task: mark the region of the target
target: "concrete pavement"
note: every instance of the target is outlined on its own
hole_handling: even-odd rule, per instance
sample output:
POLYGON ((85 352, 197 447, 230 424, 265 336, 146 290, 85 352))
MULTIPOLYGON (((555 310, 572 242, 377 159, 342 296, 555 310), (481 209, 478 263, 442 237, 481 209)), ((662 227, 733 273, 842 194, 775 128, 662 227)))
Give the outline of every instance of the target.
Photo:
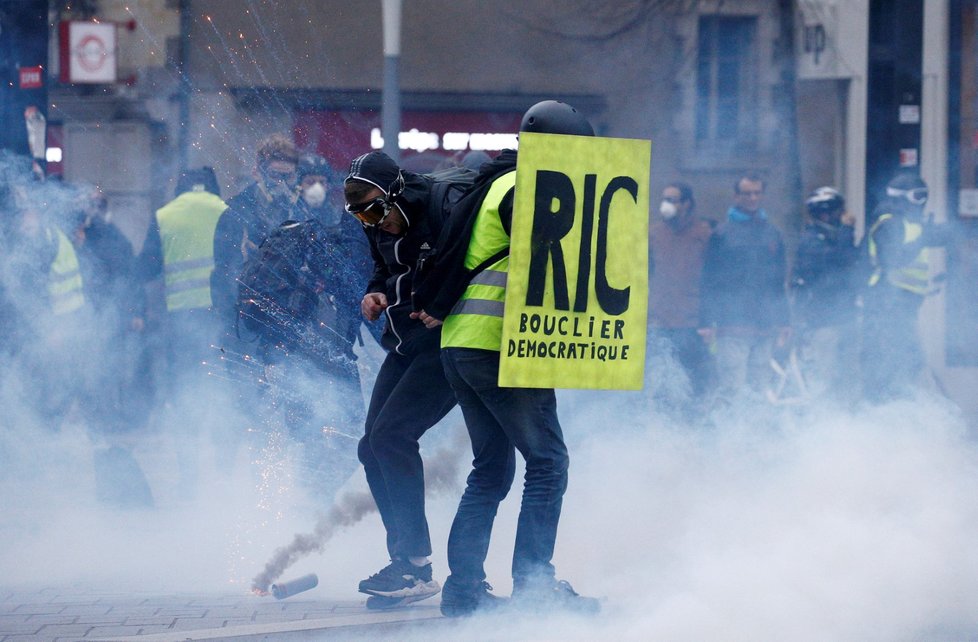
POLYGON ((0 586, 0 642, 29 641, 40 642, 137 640, 141 642, 174 642, 188 640, 253 640, 384 639, 420 636, 454 624, 439 614, 438 597, 398 609, 384 611, 366 610, 365 599, 335 600, 299 595, 282 600, 248 594, 144 594, 89 587, 25 589, 5 589, 0 586))

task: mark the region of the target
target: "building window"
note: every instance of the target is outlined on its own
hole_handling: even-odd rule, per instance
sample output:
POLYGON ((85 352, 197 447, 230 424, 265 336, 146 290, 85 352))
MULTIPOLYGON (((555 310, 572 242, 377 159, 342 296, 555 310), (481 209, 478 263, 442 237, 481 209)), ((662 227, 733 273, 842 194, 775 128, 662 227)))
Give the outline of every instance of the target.
POLYGON ((724 146, 754 145, 757 126, 755 63, 756 58, 754 54, 757 21, 755 17, 709 15, 699 17, 697 65, 696 140, 701 144, 724 146))

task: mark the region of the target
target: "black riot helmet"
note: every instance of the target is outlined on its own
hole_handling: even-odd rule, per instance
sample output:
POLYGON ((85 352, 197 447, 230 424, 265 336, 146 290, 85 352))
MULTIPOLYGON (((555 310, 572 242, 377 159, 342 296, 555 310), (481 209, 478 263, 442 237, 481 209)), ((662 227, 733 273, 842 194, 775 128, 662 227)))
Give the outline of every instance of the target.
POLYGON ((586 118, 575 108, 565 103, 554 100, 545 100, 534 105, 525 112, 520 125, 520 132, 528 132, 585 136, 594 136, 593 128, 586 118))
POLYGON ((814 219, 829 223, 836 223, 845 209, 845 202, 844 198, 840 192, 834 188, 828 186, 824 186, 816 189, 809 195, 805 202, 809 213, 814 219))

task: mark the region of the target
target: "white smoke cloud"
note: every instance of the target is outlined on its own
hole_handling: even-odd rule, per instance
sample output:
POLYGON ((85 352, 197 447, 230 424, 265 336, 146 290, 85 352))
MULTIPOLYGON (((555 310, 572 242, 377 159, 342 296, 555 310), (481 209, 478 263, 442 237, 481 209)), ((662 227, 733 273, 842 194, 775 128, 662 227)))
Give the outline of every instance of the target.
MULTIPOLYGON (((747 416, 730 415, 710 428, 679 425, 650 411, 641 394, 565 392, 560 395, 560 416, 571 450, 571 475, 555 556, 558 577, 569 580, 580 593, 605 598, 604 614, 596 618, 536 616, 477 618, 417 631, 417 639, 819 639, 944 639, 965 637, 978 628, 978 557, 971 543, 978 524, 978 459, 972 437, 957 411, 945 401, 927 396, 850 413, 764 407, 747 416)), ((183 504, 163 494, 156 511, 118 511, 99 506, 92 498, 93 482, 84 431, 70 426, 47 440, 37 439, 39 428, 25 425, 20 439, 10 441, 24 463, 3 475, 3 495, 12 499, 0 520, 5 546, 0 553, 0 566, 6 585, 84 583, 163 590, 248 591, 253 573, 296 533, 308 532, 323 502, 284 482, 270 502, 256 483, 256 461, 241 458, 232 474, 202 465, 200 497, 183 504)), ((380 519, 374 513, 335 534, 325 547, 295 563, 292 574, 319 573, 321 583, 309 599, 357 599, 356 583, 387 562, 380 519)), ((489 580, 503 596, 511 590, 509 571, 519 498, 518 483, 500 511, 487 564, 489 580)), ((443 580, 448 571, 443 548, 462 484, 429 502, 436 578, 443 580)), ((176 474, 172 446, 164 440, 135 449, 153 483, 176 474)), ((430 445, 462 429, 458 423, 435 429, 422 443, 430 445)), ((347 488, 364 489, 359 472, 347 488)), ((210 461, 205 445, 200 461, 210 461)))

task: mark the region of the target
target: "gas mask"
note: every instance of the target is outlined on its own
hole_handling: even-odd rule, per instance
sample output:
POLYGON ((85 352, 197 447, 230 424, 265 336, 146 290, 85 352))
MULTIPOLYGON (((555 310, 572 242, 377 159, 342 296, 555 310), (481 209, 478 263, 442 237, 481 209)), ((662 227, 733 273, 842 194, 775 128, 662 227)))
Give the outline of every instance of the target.
POLYGON ((295 194, 293 185, 295 180, 295 176, 293 172, 284 173, 266 169, 261 172, 262 181, 268 196, 275 200, 279 199, 294 202, 294 198, 295 194))
POLYGON ((663 200, 660 205, 659 212, 662 217, 667 220, 674 218, 678 214, 678 209, 675 204, 667 200, 663 200))
POLYGON ((326 198, 326 192, 325 188, 321 182, 317 182, 304 190, 302 195, 305 202, 312 208, 318 208, 322 206, 326 198))

